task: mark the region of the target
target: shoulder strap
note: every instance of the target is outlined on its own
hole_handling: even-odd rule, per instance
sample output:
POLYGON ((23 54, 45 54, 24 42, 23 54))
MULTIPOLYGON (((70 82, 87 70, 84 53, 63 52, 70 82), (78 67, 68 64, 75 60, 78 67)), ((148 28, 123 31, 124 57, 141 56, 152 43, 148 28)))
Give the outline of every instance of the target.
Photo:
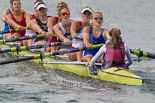
POLYGON ((11 15, 12 19, 16 22, 16 20, 12 12, 11 15))
POLYGON ((37 18, 36 17, 36 15, 34 14, 32 14, 33 19, 37 18))
POLYGON ((11 14, 11 9, 7 9, 9 10, 9 14, 11 14))
POLYGON ((22 13, 22 18, 24 18, 25 12, 22 13))
POLYGON ((22 18, 20 22, 25 21, 25 16, 24 18, 25 12, 22 13, 22 18))
POLYGON ((80 28, 80 29, 84 27, 82 27, 82 22, 80 21, 79 20, 80 28))
POLYGON ((58 17, 55 16, 54 19, 55 17, 55 22, 57 25, 58 21, 58 17))
POLYGON ((90 25, 90 30, 89 39, 89 43, 92 44, 93 44, 93 36, 92 31, 93 33, 93 29, 90 25))
POLYGON ((93 34, 93 29, 90 25, 90 34, 93 34))

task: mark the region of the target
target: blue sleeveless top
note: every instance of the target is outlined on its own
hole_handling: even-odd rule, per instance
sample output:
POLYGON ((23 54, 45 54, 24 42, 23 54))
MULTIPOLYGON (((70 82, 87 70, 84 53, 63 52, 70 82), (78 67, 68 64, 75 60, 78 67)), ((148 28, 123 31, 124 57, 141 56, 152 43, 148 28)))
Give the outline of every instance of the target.
MULTIPOLYGON (((91 26, 90 28, 89 41, 90 44, 94 45, 104 43, 105 45, 105 41, 103 36, 104 28, 101 29, 101 32, 99 37, 94 37, 93 34, 93 28, 91 26)), ((100 48, 96 48, 92 50, 98 51, 99 49, 100 48)))
MULTIPOLYGON (((5 31, 10 29, 8 24, 5 22, 4 32, 5 31)), ((0 40, 3 40, 3 33, 0 37, 0 40)), ((11 14, 11 10, 9 8, 8 11, 9 9, 9 14, 11 14)))

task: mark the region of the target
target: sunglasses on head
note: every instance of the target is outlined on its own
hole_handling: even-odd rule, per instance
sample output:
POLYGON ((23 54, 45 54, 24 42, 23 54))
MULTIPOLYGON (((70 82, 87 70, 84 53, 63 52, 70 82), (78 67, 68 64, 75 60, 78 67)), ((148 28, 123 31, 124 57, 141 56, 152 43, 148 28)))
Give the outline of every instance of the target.
POLYGON ((60 14, 63 16, 66 14, 66 15, 70 15, 70 12, 64 12, 60 14))
POLYGON ((104 18, 102 17, 95 17, 92 19, 98 20, 102 20, 104 18))

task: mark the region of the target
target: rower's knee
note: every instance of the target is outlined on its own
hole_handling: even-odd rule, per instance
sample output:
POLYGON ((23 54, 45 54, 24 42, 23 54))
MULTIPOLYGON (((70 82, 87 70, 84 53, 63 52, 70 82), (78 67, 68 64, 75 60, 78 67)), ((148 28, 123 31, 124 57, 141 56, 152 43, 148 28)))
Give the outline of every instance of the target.
POLYGON ((93 55, 86 55, 84 58, 84 62, 90 62, 93 57, 93 55))

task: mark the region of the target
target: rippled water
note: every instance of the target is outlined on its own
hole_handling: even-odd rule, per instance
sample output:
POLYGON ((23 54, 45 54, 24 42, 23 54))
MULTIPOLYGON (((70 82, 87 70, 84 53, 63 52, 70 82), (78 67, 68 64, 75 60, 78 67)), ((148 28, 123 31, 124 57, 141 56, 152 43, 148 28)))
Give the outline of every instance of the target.
MULTIPOLYGON (((15 103, 71 103, 106 103, 155 103, 155 63, 154 59, 148 59, 144 58, 140 63, 136 61, 133 64, 129 69, 133 71, 144 78, 144 84, 140 86, 129 86, 112 83, 109 83, 98 80, 90 79, 92 78, 81 77, 65 72, 42 67, 35 64, 31 64, 26 62, 16 63, 0 66, 0 102, 15 103)), ((155 0, 107 0, 65 0, 63 1, 67 2, 71 11, 71 18, 75 20, 81 20, 80 13, 81 8, 87 5, 91 6, 94 11, 99 10, 103 12, 104 16, 104 20, 103 27, 110 29, 114 27, 120 28, 122 32, 123 38, 131 49, 141 49, 148 52, 155 52, 155 40, 154 42, 155 37, 154 32, 155 34, 155 6, 154 8, 155 0)), ((48 11, 49 15, 56 15, 55 11, 57 0, 52 1, 50 0, 44 0, 48 7, 48 11)), ((22 8, 28 12, 33 13, 32 7, 33 3, 31 5, 32 0, 22 0, 22 8)), ((3 10, 9 8, 8 4, 9 0, 0 0, 0 17, 3 10)), ((0 60, 4 60, 10 58, 9 55, 4 54, 0 56, 0 60)), ((0 22, 1 26, 1 31, 3 28, 3 24, 4 23, 0 22)))

